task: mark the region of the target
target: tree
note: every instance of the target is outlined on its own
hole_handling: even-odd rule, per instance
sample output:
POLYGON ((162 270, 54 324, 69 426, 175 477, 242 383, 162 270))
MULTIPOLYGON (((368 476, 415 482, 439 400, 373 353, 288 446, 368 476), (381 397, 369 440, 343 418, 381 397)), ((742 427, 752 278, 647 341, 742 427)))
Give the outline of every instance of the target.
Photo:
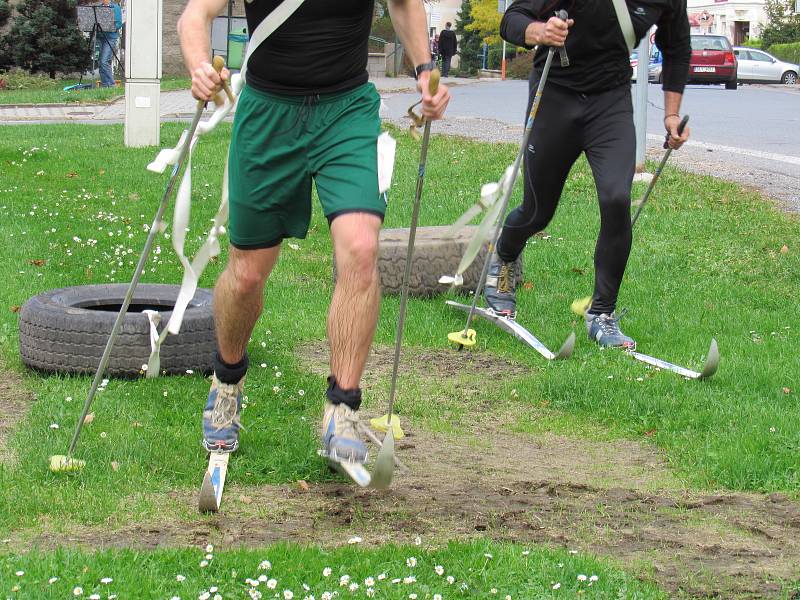
POLYGON ((85 70, 91 58, 86 48, 86 41, 78 29, 76 19, 76 0, 22 0, 16 7, 17 13, 10 30, 0 43, 0 55, 6 52, 12 64, 32 72, 44 72, 54 78, 57 72, 72 72, 85 70))
POLYGON ((491 45, 502 41, 499 34, 501 16, 498 11, 498 4, 497 0, 473 0, 471 7, 471 15, 473 22, 467 26, 467 29, 480 35, 486 43, 491 45))
POLYGON ((6 0, 0 0, 0 29, 6 24, 11 13, 11 8, 9 4, 6 0))
POLYGON ((774 44, 800 42, 800 13, 795 13, 795 0, 766 0, 765 7, 769 23, 764 29, 761 36, 762 47, 767 48, 774 44))
POLYGON ((463 0, 461 7, 456 19, 456 32, 459 37, 459 70, 469 74, 473 74, 482 66, 480 56, 482 43, 481 34, 470 29, 470 25, 474 22, 472 15, 472 0, 463 0))

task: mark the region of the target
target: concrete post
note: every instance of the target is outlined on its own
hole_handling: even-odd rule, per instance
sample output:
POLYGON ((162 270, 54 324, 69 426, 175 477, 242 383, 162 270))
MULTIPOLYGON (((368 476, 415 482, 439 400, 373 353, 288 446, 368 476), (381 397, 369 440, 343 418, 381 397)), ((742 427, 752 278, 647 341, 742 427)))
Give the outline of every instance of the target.
POLYGON ((634 116, 636 135, 636 173, 644 170, 645 157, 646 153, 647 117, 648 77, 649 55, 649 32, 642 39, 638 47, 637 79, 634 91, 634 116))
POLYGON ((125 116, 124 139, 126 146, 136 147, 160 145, 160 81, 162 74, 162 0, 135 0, 127 3, 125 116))

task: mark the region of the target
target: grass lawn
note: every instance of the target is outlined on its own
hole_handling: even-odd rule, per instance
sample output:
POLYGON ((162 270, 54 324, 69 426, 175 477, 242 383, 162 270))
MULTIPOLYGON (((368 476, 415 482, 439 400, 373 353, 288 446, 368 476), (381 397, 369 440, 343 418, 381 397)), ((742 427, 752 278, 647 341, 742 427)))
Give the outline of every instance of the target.
MULTIPOLYGON (((29 104, 53 104, 76 103, 88 104, 109 102, 124 96, 124 82, 117 88, 99 88, 64 91, 65 87, 78 83, 78 79, 59 79, 42 81, 38 78, 32 79, 35 84, 25 88, 0 90, 0 105, 29 104)), ((167 91, 190 88, 190 78, 169 76, 161 80, 161 91, 167 91)), ((85 83, 94 83, 94 78, 84 78, 85 83)))
POLYGON ((67 550, 46 554, 34 552, 18 557, 0 556, 0 593, 8 594, 17 586, 16 598, 71 598, 77 587, 84 598, 95 594, 104 599, 115 593, 121 598, 197 598, 208 591, 210 597, 238 598, 259 597, 301 598, 329 598, 337 590, 340 597, 403 599, 454 598, 554 598, 584 595, 600 598, 666 598, 656 587, 638 581, 593 559, 561 551, 532 550, 513 545, 478 543, 450 543, 434 550, 413 546, 384 546, 377 550, 365 550, 353 545, 331 550, 281 545, 262 550, 214 551, 213 546, 204 549, 160 550, 154 552, 112 551, 90 554, 67 550))
MULTIPOLYGON (((660 448, 686 485, 697 488, 800 492, 800 369, 796 358, 800 334, 794 322, 800 278, 800 222, 775 210, 757 194, 720 181, 666 170, 639 223, 619 305, 632 307, 622 324, 644 352, 698 368, 712 336, 718 340, 723 362, 715 378, 699 383, 649 369, 618 352, 602 351, 589 342, 569 308, 571 300, 591 293, 593 248, 598 226, 596 198, 589 170, 582 161, 570 176, 560 209, 546 236, 531 239, 525 258, 525 284, 518 293, 519 320, 553 347, 573 328, 578 331, 578 344, 571 360, 547 364, 521 343, 479 321, 476 350, 526 365, 525 373, 484 383, 480 395, 465 397, 447 392, 452 382, 431 382, 436 398, 415 394, 415 382, 407 378, 399 393, 397 411, 423 429, 448 435, 476 417, 503 417, 516 432, 535 434, 547 429, 572 436, 642 440, 660 448)), ((0 231, 7 243, 0 271, 0 353, 38 399, 8 442, 18 457, 17 465, 0 465, 0 530, 32 529, 45 522, 113 525, 170 512, 200 520, 164 496, 170 490, 194 491, 205 464, 199 444, 201 407, 209 384, 199 376, 113 382, 94 401, 95 420, 84 429, 77 454, 91 466, 75 477, 54 476, 46 470, 47 456, 65 451, 89 385, 88 377, 45 377, 25 371, 18 357, 16 308, 37 292, 60 286, 128 281, 167 178, 144 171, 155 150, 123 148, 121 126, 4 126, 0 149, 0 231)), ((332 478, 316 454, 316 439, 324 380, 303 367, 294 353, 298 344, 324 340, 326 310, 332 289, 328 228, 317 207, 309 236, 286 248, 265 296, 265 311, 253 334, 242 447, 236 458, 237 483, 252 485, 332 478)), ((430 150, 421 220, 422 225, 449 224, 475 200, 481 183, 496 180, 514 157, 515 148, 435 136, 430 150)), ((193 222, 190 241, 197 248, 215 211, 229 129, 225 126, 202 140, 195 157, 193 222)), ((601 567, 564 567, 570 576, 557 579, 558 552, 542 555, 549 567, 526 571, 518 547, 507 547, 508 561, 484 580, 458 575, 471 586, 497 587, 499 593, 528 598, 525 590, 549 590, 551 580, 575 590, 577 574, 601 567)), ((463 326, 463 314, 450 311, 440 299, 410 301, 405 345, 447 351, 446 334, 463 326)), ((411 217, 418 148, 400 133, 398 155, 386 226, 405 226, 411 217)), ((58 559, 88 565, 86 579, 73 579, 89 591, 115 556, 66 554, 58 558, 6 558, 0 569, 26 571, 25 585, 43 586, 58 559)), ((162 596, 175 593, 175 573, 198 573, 191 551, 172 551, 156 554, 121 554, 116 557, 152 564, 152 583, 162 596)), ((144 281, 178 283, 181 276, 168 240, 160 239, 144 281)), ((233 589, 254 573, 260 554, 221 554, 215 564, 237 565, 217 573, 233 589)), ((358 557, 360 579, 403 560, 409 549, 382 548, 358 557)), ((424 560, 478 568, 475 547, 452 547, 424 560)), ((376 343, 392 344, 399 299, 384 299, 376 343)), ((329 557, 321 550, 308 550, 284 576, 298 598, 302 581, 290 571, 304 560, 321 571, 329 557)), ((377 413, 388 391, 373 388, 364 400, 377 413)), ((178 138, 182 126, 167 123, 161 132, 165 145, 178 138)), ((210 265, 201 284, 211 288, 224 260, 210 265)), ((143 568, 112 575, 122 588, 143 568)), ((348 565, 356 550, 344 549, 336 560, 348 565)), ((425 592, 438 592, 428 572, 425 592)), ((318 591, 319 577, 307 582, 318 591)))

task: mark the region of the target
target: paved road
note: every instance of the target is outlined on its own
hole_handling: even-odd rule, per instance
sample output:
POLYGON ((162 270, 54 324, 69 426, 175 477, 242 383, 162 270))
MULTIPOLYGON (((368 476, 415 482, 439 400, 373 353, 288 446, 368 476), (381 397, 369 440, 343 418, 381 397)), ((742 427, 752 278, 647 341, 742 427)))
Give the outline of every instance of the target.
MULTIPOLYGON (((687 86, 682 109, 691 116, 692 140, 687 147, 674 155, 673 161, 684 168, 697 172, 720 176, 760 188, 768 194, 783 201, 788 210, 800 210, 800 86, 747 86, 732 91, 720 86, 687 86)), ((527 81, 483 81, 473 85, 454 88, 448 118, 451 122, 440 127, 442 131, 495 141, 519 141, 526 102, 527 81)), ((663 138, 663 95, 659 86, 649 85, 648 132, 649 156, 656 157, 659 140, 663 138)), ((391 120, 399 120, 413 99, 413 94, 385 94, 385 115, 391 120)))
MULTIPOLYGON (((721 177, 759 188, 770 196, 779 199, 788 210, 800 211, 800 86, 742 86, 736 91, 725 90, 722 86, 688 86, 685 94, 684 110, 691 115, 692 139, 684 149, 673 154, 672 163, 691 171, 721 177)), ((515 81, 447 79, 452 86, 453 98, 446 120, 435 127, 437 131, 485 140, 519 143, 528 82, 515 81)), ((41 122, 65 121, 70 122, 105 123, 121 122, 124 116, 124 100, 112 104, 26 107, 0 106, 0 123, 41 122)), ((416 99, 413 79, 384 79, 374 81, 384 100, 383 117, 407 126, 405 111, 416 99)), ((650 103, 648 114, 648 157, 660 157, 660 141, 663 137, 661 92, 657 85, 649 85, 650 103)), ((195 103, 188 91, 162 92, 160 106, 163 119, 186 118, 194 112, 195 103)))

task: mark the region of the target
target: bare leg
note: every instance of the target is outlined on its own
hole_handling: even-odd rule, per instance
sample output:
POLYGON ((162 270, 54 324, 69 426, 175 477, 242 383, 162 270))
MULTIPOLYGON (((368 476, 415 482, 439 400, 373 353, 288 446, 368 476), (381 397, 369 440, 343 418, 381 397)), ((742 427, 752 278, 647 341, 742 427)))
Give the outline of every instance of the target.
POLYGON ((227 266, 214 287, 214 315, 219 354, 225 363, 235 364, 243 358, 250 336, 263 307, 263 293, 264 285, 278 259, 280 246, 270 248, 251 250, 241 250, 231 247, 227 266))
POLYGON ((331 226, 337 269, 337 281, 328 316, 328 334, 331 357, 331 374, 335 377, 340 388, 348 390, 357 388, 367 359, 376 328, 380 301, 379 278, 377 269, 378 237, 381 221, 376 215, 365 213, 346 213, 334 219, 331 226))

